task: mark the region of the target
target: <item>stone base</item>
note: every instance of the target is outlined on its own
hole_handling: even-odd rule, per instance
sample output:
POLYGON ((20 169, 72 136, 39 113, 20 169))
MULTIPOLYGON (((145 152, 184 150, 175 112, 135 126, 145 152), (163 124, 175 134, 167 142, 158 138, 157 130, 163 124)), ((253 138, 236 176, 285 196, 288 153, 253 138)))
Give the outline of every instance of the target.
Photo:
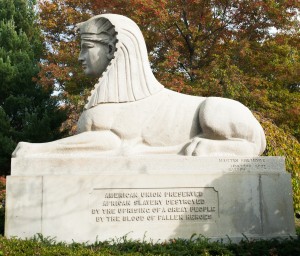
POLYGON ((38 233, 55 238, 59 241, 93 242, 97 240, 106 240, 123 237, 142 240, 163 241, 172 238, 189 238, 194 234, 201 234, 214 240, 221 239, 236 241, 247 238, 252 239, 263 239, 295 236, 295 232, 290 175, 285 172, 284 159, 279 157, 238 158, 234 157, 213 158, 173 156, 122 157, 106 158, 97 156, 85 158, 72 157, 66 158, 17 158, 12 160, 12 174, 7 180, 6 218, 5 233, 7 237, 16 236, 27 239, 38 233))

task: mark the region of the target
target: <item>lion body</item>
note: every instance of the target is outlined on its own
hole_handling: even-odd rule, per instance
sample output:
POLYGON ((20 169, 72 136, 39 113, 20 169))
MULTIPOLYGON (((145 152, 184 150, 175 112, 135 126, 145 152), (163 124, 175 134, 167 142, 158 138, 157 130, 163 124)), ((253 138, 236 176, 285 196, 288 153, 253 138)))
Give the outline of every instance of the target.
MULTIPOLYGON (((164 89, 156 94, 141 100, 133 102, 116 104, 112 103, 100 104, 83 112, 78 123, 78 133, 87 132, 105 132, 105 140, 112 140, 111 147, 104 148, 107 150, 114 150, 119 147, 130 148, 130 152, 136 153, 140 150, 145 151, 147 147, 150 152, 158 152, 186 154, 185 150, 191 143, 194 138, 203 139, 212 143, 218 140, 223 141, 228 140, 238 143, 242 141, 253 145, 253 149, 258 155, 264 148, 264 134, 259 124, 247 107, 233 100, 213 97, 209 98, 191 96, 174 92, 166 89, 164 89), (231 115, 225 115, 230 111, 231 115), (135 146, 138 150, 134 150, 135 146)), ((246 149, 245 155, 250 150, 246 149)), ((212 150, 212 154, 218 153, 212 150)), ((221 150, 220 154, 226 154, 221 150)), ((243 148, 238 150, 243 152, 243 148)), ((121 150, 123 153, 127 150, 121 150)), ((193 154, 196 154, 193 149, 193 154)))

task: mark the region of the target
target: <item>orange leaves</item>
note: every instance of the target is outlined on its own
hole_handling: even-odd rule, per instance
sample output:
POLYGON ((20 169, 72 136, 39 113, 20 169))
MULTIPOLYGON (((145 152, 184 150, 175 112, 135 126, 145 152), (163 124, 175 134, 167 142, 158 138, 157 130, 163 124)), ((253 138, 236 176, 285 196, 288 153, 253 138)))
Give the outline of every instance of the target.
POLYGON ((69 80, 68 72, 71 70, 68 67, 62 66, 57 65, 53 63, 49 63, 51 64, 42 65, 41 67, 41 71, 39 74, 39 78, 40 78, 39 82, 46 88, 49 90, 54 88, 56 82, 69 80))
POLYGON ((0 176, 0 210, 3 206, 4 200, 5 200, 6 192, 6 178, 4 176, 0 176))
MULTIPOLYGON (((47 86, 58 87, 65 90, 65 96, 73 102, 75 93, 84 94, 84 88, 89 86, 93 83, 84 77, 77 61, 79 43, 73 30, 75 24, 87 19, 92 15, 103 13, 115 13, 125 15, 134 20, 140 27, 144 35, 150 55, 151 64, 156 75, 163 84, 175 90, 199 94, 235 97, 250 106, 260 110, 279 120, 283 110, 276 108, 275 91, 282 87, 295 88, 295 84, 299 83, 299 75, 300 69, 299 52, 300 38, 296 31, 297 26, 292 22, 295 11, 299 10, 300 2, 293 0, 284 1, 262 0, 249 1, 203 0, 102 0, 54 0, 41 2, 41 20, 50 50, 43 65, 40 75, 41 83, 47 86), (270 35, 269 29, 274 25, 283 35, 270 35)), ((291 118, 298 112, 298 108, 294 106, 295 111, 289 110, 291 118)))
POLYGON ((64 34, 68 36, 74 36, 74 25, 82 20, 87 18, 88 15, 80 9, 76 9, 74 5, 74 1, 55 0, 50 2, 48 1, 43 1, 40 5, 40 13, 41 23, 44 30, 48 38, 52 41, 58 41, 61 39, 58 35, 64 34))

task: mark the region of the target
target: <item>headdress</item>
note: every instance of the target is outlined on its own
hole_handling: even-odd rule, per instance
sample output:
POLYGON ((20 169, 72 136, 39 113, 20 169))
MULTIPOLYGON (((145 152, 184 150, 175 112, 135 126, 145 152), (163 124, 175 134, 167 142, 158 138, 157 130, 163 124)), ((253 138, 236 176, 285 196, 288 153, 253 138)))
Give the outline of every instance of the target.
POLYGON ((81 34, 81 38, 87 40, 96 40, 105 35, 111 37, 113 34, 116 41, 116 50, 114 54, 114 59, 112 59, 106 71, 103 73, 91 94, 84 109, 88 109, 103 103, 112 103, 131 102, 143 99, 160 91, 163 87, 155 78, 150 67, 147 51, 143 36, 138 26, 131 20, 124 16, 113 14, 102 14, 94 17, 85 22, 81 23, 77 25, 81 34))
POLYGON ((80 23, 76 25, 81 36, 81 40, 86 40, 97 41, 105 39, 108 40, 113 40, 113 39, 116 35, 115 29, 114 27, 109 20, 103 17, 98 17, 100 18, 93 18, 85 22, 80 23))

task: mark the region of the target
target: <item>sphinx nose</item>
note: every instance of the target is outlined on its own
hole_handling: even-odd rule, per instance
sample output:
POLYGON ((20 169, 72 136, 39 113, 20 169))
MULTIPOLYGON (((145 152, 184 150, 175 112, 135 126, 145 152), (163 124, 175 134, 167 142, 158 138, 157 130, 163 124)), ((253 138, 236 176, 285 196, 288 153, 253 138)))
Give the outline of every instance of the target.
POLYGON ((78 61, 82 62, 83 60, 84 62, 84 58, 82 53, 80 53, 78 59, 78 61))

